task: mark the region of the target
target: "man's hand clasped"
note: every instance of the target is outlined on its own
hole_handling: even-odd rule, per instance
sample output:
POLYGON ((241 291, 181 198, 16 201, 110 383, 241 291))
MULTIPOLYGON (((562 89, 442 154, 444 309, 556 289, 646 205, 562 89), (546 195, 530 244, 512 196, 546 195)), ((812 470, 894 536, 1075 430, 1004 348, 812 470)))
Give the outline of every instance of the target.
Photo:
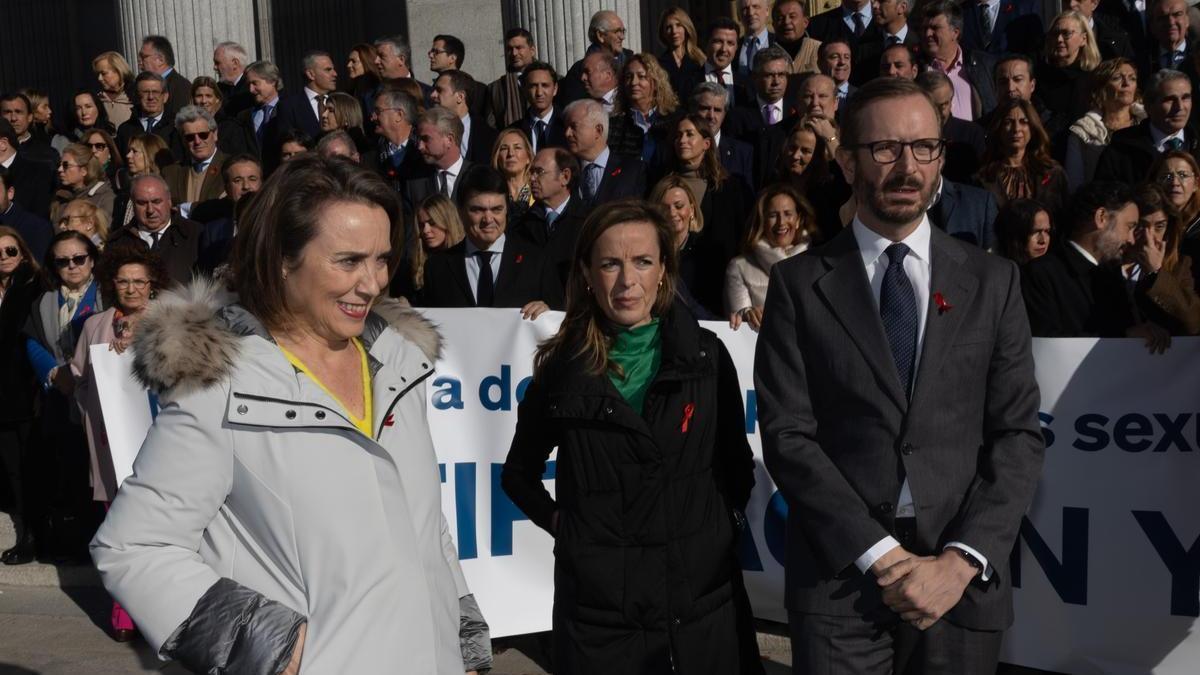
POLYGON ((906 622, 923 631, 932 626, 958 603, 970 582, 980 572, 955 549, 947 549, 937 556, 916 556, 901 547, 896 547, 878 560, 870 569, 881 586, 883 602, 906 622))

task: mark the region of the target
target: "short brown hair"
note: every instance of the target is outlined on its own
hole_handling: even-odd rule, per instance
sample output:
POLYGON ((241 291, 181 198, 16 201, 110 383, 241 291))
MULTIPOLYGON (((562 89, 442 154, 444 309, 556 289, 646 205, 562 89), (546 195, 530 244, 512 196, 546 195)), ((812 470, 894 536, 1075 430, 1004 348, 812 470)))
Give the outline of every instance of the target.
POLYGON ((143 265, 149 277, 151 294, 167 288, 172 282, 162 258, 148 247, 141 239, 129 238, 115 243, 107 247, 96 266, 95 275, 103 303, 107 307, 117 307, 119 295, 115 286, 115 279, 121 267, 131 264, 143 265))
POLYGON ((926 101, 940 129, 941 121, 938 108, 929 93, 915 82, 900 78, 877 78, 865 84, 849 97, 840 129, 843 143, 842 147, 851 148, 861 142, 860 131, 864 116, 863 112, 871 104, 879 100, 910 97, 920 97, 926 101))
POLYGON ((378 175, 342 158, 326 158, 314 153, 303 153, 276 170, 257 194, 238 223, 239 230, 231 257, 232 286, 239 296, 241 304, 269 328, 279 328, 287 325, 292 311, 287 305, 282 269, 299 264, 304 248, 317 234, 323 207, 334 202, 349 202, 381 207, 387 213, 391 226, 392 258, 389 262, 389 273, 394 273, 404 244, 404 222, 398 199, 378 175))

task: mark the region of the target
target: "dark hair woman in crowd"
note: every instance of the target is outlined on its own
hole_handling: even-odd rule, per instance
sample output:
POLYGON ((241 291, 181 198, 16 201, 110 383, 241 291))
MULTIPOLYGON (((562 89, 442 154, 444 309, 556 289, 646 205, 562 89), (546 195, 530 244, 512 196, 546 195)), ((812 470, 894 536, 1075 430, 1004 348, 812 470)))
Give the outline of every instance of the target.
POLYGON ((368 43, 358 43, 352 47, 348 56, 346 67, 347 77, 339 81, 339 85, 344 82, 344 91, 350 93, 358 100, 362 101, 378 88, 380 81, 380 75, 375 64, 377 53, 375 47, 368 43))
POLYGON ((794 125, 789 133, 775 165, 775 181, 792 186, 812 204, 816 213, 820 240, 827 240, 841 230, 844 225, 838 212, 851 196, 852 191, 831 159, 828 147, 823 137, 814 126, 816 121, 805 117, 794 125))
POLYGON ((814 209, 798 190, 786 183, 777 183, 764 189, 758 197, 741 255, 731 260, 726 270, 725 283, 726 308, 731 327, 736 330, 744 321, 755 331, 760 330, 770 271, 775 264, 807 250, 818 230, 814 209))
POLYGON ((1011 99, 999 105, 993 113, 983 164, 976 176, 981 186, 991 191, 1001 208, 1011 199, 1032 198, 1042 203, 1053 216, 1062 213, 1068 193, 1066 176, 1061 166, 1050 155, 1050 140, 1032 103, 1021 99, 1011 99))
POLYGON ((55 135, 51 141, 52 147, 61 154, 69 144, 84 142, 86 132, 95 129, 103 130, 110 134, 115 133, 115 128, 107 118, 107 113, 98 94, 86 89, 81 89, 74 94, 67 129, 63 132, 55 135))
POLYGON ((231 156, 249 151, 245 138, 245 132, 236 119, 225 114, 223 110, 224 96, 217 81, 213 77, 199 76, 192 81, 191 94, 191 103, 202 108, 212 114, 217 123, 218 141, 218 149, 227 155, 231 156))
POLYGON ((685 10, 677 6, 670 6, 662 13, 658 23, 657 35, 664 48, 657 58, 659 64, 667 75, 671 88, 678 97, 682 98, 688 96, 695 86, 704 80, 704 66, 706 55, 699 45, 699 38, 693 21, 685 10))
POLYGON ((693 114, 680 117, 674 128, 674 163, 670 168, 672 173, 682 178, 690 187, 698 203, 705 227, 701 237, 718 257, 704 266, 702 274, 711 274, 716 278, 709 293, 698 288, 692 288, 698 300, 715 316, 725 316, 721 274, 712 271, 724 270, 728 263, 740 252, 744 237, 744 227, 751 202, 743 182, 728 175, 717 155, 716 141, 709 125, 701 118, 693 114))
POLYGON ((7 226, 0 226, 0 472, 6 476, 10 505, 9 510, 16 536, 15 544, 0 554, 0 563, 11 565, 29 563, 35 558, 34 521, 38 515, 35 505, 41 496, 34 485, 27 491, 24 478, 38 446, 32 443, 33 423, 37 388, 32 367, 26 353, 23 330, 36 300, 44 288, 39 266, 27 244, 17 231, 7 226))
MULTIPOLYGON (((76 382, 75 397, 81 411, 89 449, 92 499, 103 504, 106 510, 116 496, 117 486, 98 390, 95 385, 90 354, 92 345, 108 345, 110 350, 120 354, 131 345, 138 321, 155 295, 171 283, 162 260, 139 241, 135 244, 116 244, 106 252, 95 272, 103 303, 108 309, 91 316, 84 322, 70 365, 76 382)), ((135 626, 127 613, 114 601, 110 617, 114 638, 122 643, 134 638, 135 626)))
POLYGON ((994 225, 996 240, 996 253, 1021 265, 1041 256, 1047 252, 1052 242, 1052 221, 1049 213, 1045 207, 1035 200, 1029 199, 1016 199, 1009 202, 999 210, 994 225))
MULTIPOLYGON (((1190 153, 1183 151, 1169 151, 1159 156, 1149 173, 1151 179, 1162 185, 1168 199, 1178 212, 1178 217, 1182 230, 1180 244, 1180 250, 1195 261, 1200 255, 1200 192, 1197 188, 1200 183, 1200 168, 1190 153)), ((1193 276, 1200 289, 1200 267, 1193 265, 1193 276)))
POLYGON ((1200 301, 1194 285, 1193 274, 1194 261, 1188 256, 1180 253, 1179 247, 1183 230, 1179 214, 1159 185, 1147 184, 1137 189, 1135 199, 1139 213, 1134 246, 1128 248, 1126 254, 1126 275, 1131 275, 1131 267, 1136 269, 1136 282, 1139 293, 1135 294, 1138 309, 1145 319, 1165 328, 1172 336, 1187 336, 1200 334, 1200 301))
POLYGON ((516 505, 555 539, 554 666, 559 675, 586 673, 742 673, 737 606, 744 595, 734 552, 754 478, 737 375, 725 346, 674 300, 675 236, 661 210, 640 200, 616 202, 593 212, 582 227, 568 285, 566 315, 557 334, 537 349, 533 378, 519 407, 516 430, 502 474, 502 487, 516 505), (559 448, 555 497, 548 493, 542 479, 549 454, 559 448))
POLYGON ((73 399, 75 383, 69 365, 84 321, 104 307, 93 275, 100 251, 89 237, 77 231, 69 230, 56 234, 46 255, 44 267, 50 287, 36 300, 25 328, 25 349, 41 391, 38 442, 44 454, 36 472, 27 473, 26 490, 37 490, 50 508, 50 525, 54 540, 42 542, 40 552, 57 558, 86 559, 86 544, 92 533, 85 528, 69 529, 68 523, 86 524, 91 514, 86 442, 77 407, 73 399))
POLYGON ((279 166, 240 218, 230 268, 236 300, 208 280, 161 294, 138 321, 133 348, 134 373, 164 404, 139 451, 133 475, 126 479, 92 545, 93 558, 107 589, 132 616, 153 650, 195 672, 316 672, 379 673, 397 669, 432 675, 457 675, 492 665, 487 628, 466 583, 442 513, 436 458, 425 414, 428 380, 441 345, 437 330, 420 315, 383 298, 402 251, 402 212, 397 196, 377 175, 346 160, 306 152, 279 166))

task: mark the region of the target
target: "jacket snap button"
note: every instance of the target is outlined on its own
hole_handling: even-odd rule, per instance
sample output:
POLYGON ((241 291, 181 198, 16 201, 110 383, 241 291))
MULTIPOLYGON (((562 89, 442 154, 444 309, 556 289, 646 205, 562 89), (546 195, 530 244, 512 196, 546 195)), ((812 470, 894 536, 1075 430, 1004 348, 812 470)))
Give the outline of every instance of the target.
POLYGON ((701 350, 699 353, 699 355, 701 358, 705 358, 706 356, 707 355, 705 350, 701 350))
POLYGON ((392 386, 390 386, 389 385, 388 390, 393 392, 396 391, 396 387, 392 386))
POLYGON ((901 450, 903 455, 911 455, 915 451, 915 447, 910 443, 903 443, 901 450))
POLYGON ((605 410, 605 414, 609 415, 613 414, 613 408, 611 407, 606 407, 605 410))
MULTIPOLYGON (((406 377, 402 376, 401 375, 401 380, 406 383, 407 381, 406 377)), ((392 388, 393 390, 395 389, 393 388, 392 388)))
POLYGON ((247 414, 248 410, 247 406, 243 404, 244 405, 239 405, 237 408, 237 412, 239 415, 243 415, 247 414))
POLYGON ((429 365, 427 363, 423 363, 421 364, 422 368, 427 369, 429 368, 429 365))
POLYGON ((881 513, 886 514, 891 513, 893 509, 893 505, 889 502, 885 502, 880 504, 878 508, 881 513))
POLYGON ((285 413, 285 417, 290 420, 295 419, 297 414, 295 410, 287 410, 285 413))
POLYGON ((316 419, 320 420, 324 419, 326 415, 324 411, 316 411, 315 415, 316 419))

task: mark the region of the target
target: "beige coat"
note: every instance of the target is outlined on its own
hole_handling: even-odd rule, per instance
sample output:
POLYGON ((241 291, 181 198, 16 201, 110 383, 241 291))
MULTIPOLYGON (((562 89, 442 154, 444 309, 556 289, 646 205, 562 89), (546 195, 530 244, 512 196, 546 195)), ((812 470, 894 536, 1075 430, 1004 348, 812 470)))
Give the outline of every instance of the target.
POLYGON ((82 415, 87 435, 90 459, 90 476, 93 489, 93 500, 111 502, 116 495, 117 489, 111 454, 103 419, 98 391, 95 386, 94 375, 90 358, 90 346, 98 344, 110 344, 114 338, 113 321, 116 309, 110 309, 87 318, 82 328, 70 366, 76 381, 75 397, 82 415))

